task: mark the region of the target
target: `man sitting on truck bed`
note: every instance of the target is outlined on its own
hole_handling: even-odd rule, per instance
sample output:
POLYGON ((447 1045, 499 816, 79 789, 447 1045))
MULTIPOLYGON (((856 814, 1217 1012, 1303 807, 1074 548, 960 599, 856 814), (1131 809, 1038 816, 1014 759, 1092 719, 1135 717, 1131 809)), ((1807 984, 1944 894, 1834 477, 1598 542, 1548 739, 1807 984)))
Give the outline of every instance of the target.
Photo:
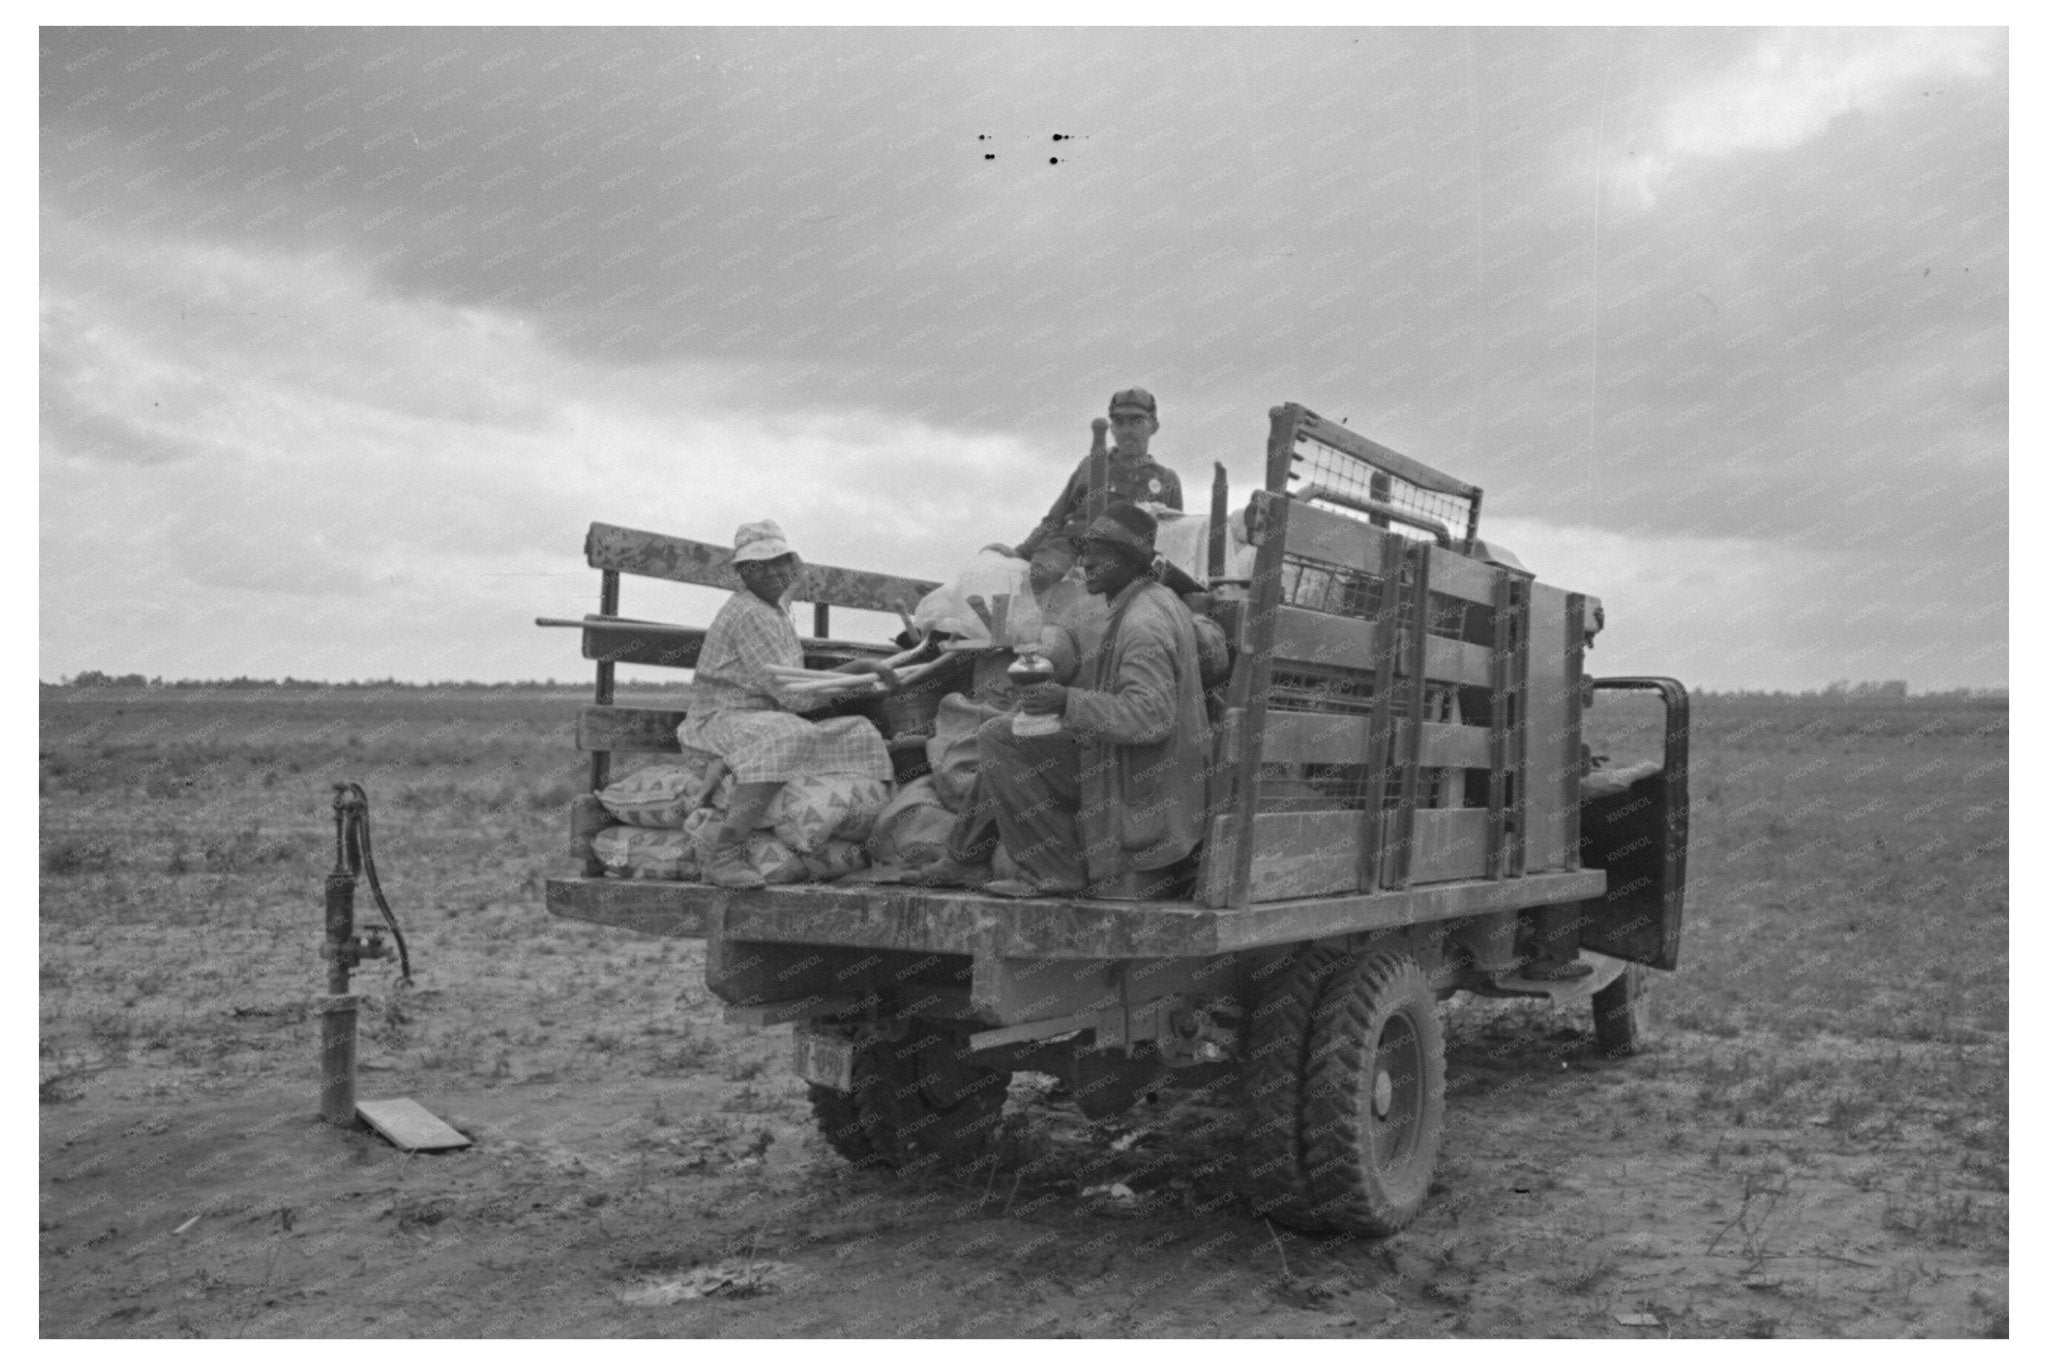
MULTIPOLYGON (((1182 489, 1176 473, 1150 457, 1149 441, 1159 428, 1156 399, 1146 389, 1134 387, 1116 392, 1110 400, 1107 428, 1114 431, 1115 441, 1107 463, 1107 500, 1160 503, 1177 511, 1182 509, 1182 489)), ((1040 524, 1015 547, 992 547, 1026 560, 1038 560, 1041 550, 1055 550, 1061 542, 1076 543, 1086 525, 1090 456, 1083 459, 1040 524)), ((1106 424, 1096 419, 1098 440, 1106 424)))
MULTIPOLYGON (((736 532, 733 566, 744 586, 720 609, 705 637, 695 670, 691 705, 676 734, 682 747, 713 753, 728 766, 735 783, 725 820, 703 874, 708 883, 741 890, 766 884, 745 858, 746 841, 785 781, 809 774, 848 773, 888 780, 894 775, 884 739, 871 721, 861 717, 842 717, 813 722, 791 713, 829 705, 827 698, 790 693, 779 687, 770 667, 802 667, 802 646, 783 605, 803 566, 774 521, 744 523, 736 532)), ((871 660, 855 660, 833 671, 874 673, 893 689, 894 672, 871 660)))
POLYGON ((1129 502, 1117 502, 1083 531, 1080 558, 1089 591, 1107 598, 1108 623, 1099 647, 1086 651, 1072 687, 1053 682, 1034 683, 1019 692, 1023 714, 1058 717, 1062 727, 1047 735, 1015 734, 1012 715, 991 720, 980 729, 981 775, 994 801, 1003 845, 1020 870, 1021 878, 989 882, 987 891, 1010 896, 1073 895, 1090 890, 1125 897, 1162 894, 1204 834, 1209 733, 1193 617, 1178 596, 1151 576, 1156 525, 1151 516, 1129 502))

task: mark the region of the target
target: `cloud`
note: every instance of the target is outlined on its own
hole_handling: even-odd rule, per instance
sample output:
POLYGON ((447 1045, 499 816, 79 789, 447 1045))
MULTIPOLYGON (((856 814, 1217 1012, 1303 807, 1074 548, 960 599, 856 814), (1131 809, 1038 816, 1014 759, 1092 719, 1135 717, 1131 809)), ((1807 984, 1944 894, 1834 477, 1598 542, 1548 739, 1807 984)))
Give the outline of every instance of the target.
MULTIPOLYGON (((53 217, 45 234, 62 247, 44 276, 43 582, 45 674, 147 659, 150 672, 305 672, 310 641, 363 661, 340 674, 469 675, 460 659, 426 664, 464 638, 497 661, 479 676, 546 675, 574 662, 573 644, 531 629, 535 614, 577 615, 593 606, 596 576, 580 566, 584 528, 597 519, 721 543, 741 520, 775 516, 815 560, 923 576, 964 561, 986 540, 1022 536, 1056 488, 1040 452, 1011 436, 897 415, 806 366, 707 361, 599 368, 550 346, 539 331, 495 313, 390 295, 361 267, 306 253, 165 241, 153 252, 97 251, 103 229, 53 217), (225 639, 241 642, 253 657, 215 665, 225 639), (87 255, 101 262, 86 275, 61 264, 87 255)), ((635 583, 637 600, 687 615, 674 590, 635 583)))
POLYGON ((1645 146, 1620 145, 1610 150, 1609 170, 1641 208, 1653 207, 1666 183, 1689 162, 1719 160, 1751 152, 1785 152, 1819 136, 1844 114, 1876 111, 1908 99, 1948 97, 1943 80, 1983 81, 2003 67, 2004 33, 1996 29, 1780 29, 1759 36, 1751 50, 1713 76, 1674 93, 1655 114, 1645 146))

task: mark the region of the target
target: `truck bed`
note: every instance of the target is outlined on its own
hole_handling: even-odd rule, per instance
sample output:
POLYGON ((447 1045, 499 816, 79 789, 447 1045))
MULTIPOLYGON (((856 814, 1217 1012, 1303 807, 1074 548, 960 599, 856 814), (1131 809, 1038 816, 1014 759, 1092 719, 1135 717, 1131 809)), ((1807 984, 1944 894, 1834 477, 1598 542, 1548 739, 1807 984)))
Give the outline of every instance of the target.
POLYGON ((1534 873, 1519 878, 1446 882, 1399 891, 1266 902, 1239 909, 1215 909, 1187 901, 1118 901, 1065 898, 1013 900, 969 892, 870 884, 791 885, 736 892, 699 883, 579 877, 550 879, 546 885, 546 907, 555 916, 664 936, 704 938, 716 912, 723 910, 722 936, 732 939, 1019 958, 1094 959, 1206 956, 1600 896, 1607 885, 1603 870, 1534 873))

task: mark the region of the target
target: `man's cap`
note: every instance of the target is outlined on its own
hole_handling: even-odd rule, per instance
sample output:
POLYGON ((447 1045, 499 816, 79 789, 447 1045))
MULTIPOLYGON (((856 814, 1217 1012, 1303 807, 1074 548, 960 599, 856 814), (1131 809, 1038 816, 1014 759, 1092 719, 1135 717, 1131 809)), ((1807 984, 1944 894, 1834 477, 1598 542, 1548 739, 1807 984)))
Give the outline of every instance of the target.
POLYGON ((1081 543, 1100 542, 1125 548, 1149 561, 1156 553, 1155 543, 1157 523, 1151 515, 1127 500, 1109 503, 1104 511, 1080 536, 1081 543))
POLYGON ((1157 405, 1154 396, 1147 390, 1136 386, 1115 392, 1110 400, 1108 411, 1113 415, 1121 411, 1136 411, 1157 419, 1157 405))
POLYGON ((770 519, 742 524, 735 533, 733 563, 739 563, 770 560, 794 553, 778 524, 770 519))

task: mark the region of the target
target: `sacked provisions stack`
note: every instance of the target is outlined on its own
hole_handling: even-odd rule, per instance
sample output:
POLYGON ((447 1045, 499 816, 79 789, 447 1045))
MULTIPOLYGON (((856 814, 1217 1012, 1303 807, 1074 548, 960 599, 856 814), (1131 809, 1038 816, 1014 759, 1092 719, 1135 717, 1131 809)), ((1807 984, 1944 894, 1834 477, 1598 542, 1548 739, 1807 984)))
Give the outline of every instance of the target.
MULTIPOLYGON (((592 849, 610 874, 661 880, 699 880, 701 868, 724 821, 732 784, 730 777, 713 783, 711 755, 687 750, 682 758, 658 761, 620 778, 596 795, 616 823, 593 837, 592 849)), ((864 845, 893 794, 892 784, 855 774, 820 774, 791 779, 776 796, 747 845, 747 862, 771 884, 834 880, 869 865, 864 845)))

